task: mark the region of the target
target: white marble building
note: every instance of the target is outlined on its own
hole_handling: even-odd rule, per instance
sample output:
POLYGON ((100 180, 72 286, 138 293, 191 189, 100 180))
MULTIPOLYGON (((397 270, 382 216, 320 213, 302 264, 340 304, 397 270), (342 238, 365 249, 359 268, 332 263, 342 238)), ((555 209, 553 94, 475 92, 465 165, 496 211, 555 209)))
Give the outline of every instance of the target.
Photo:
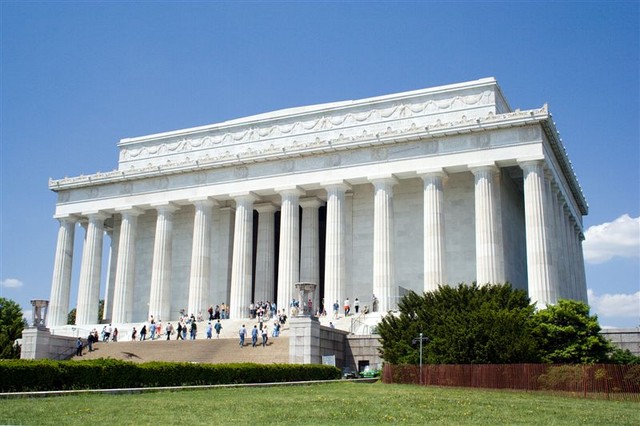
POLYGON ((440 284, 509 282, 526 290, 540 306, 565 298, 587 301, 582 248, 582 217, 589 210, 547 107, 512 111, 493 77, 480 80, 359 100, 288 109, 200 127, 120 140, 118 170, 50 181, 49 188, 58 194, 55 217, 60 220, 47 325, 53 327, 66 324, 71 286, 78 285, 77 324, 96 324, 100 294, 105 297, 105 317, 114 323, 144 322, 149 316, 172 321, 183 308, 189 313, 205 312, 210 305, 229 303, 232 318, 246 317, 251 301, 276 299, 279 309, 295 296, 294 283, 304 281, 320 283, 315 306, 323 299, 329 312, 334 301, 359 298, 361 306, 370 305, 375 293, 381 311, 393 309, 404 290, 432 291, 440 284), (79 283, 71 283, 72 261, 81 261, 79 283), (85 234, 83 247, 73 247, 75 231, 85 234), (108 268, 107 282, 101 282, 102 268, 108 268), (103 250, 109 250, 108 263, 103 264, 103 250))

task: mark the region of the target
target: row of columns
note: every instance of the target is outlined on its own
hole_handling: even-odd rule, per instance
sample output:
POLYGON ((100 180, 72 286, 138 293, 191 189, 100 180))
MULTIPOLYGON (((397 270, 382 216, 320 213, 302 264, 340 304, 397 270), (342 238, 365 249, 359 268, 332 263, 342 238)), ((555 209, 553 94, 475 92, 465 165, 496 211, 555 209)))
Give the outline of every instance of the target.
MULTIPOLYGON (((555 303, 560 296, 586 301, 580 228, 572 217, 559 189, 545 173, 544 162, 540 160, 519 163, 524 173, 525 224, 529 294, 532 300, 541 303, 555 303), (559 258, 564 266, 579 265, 575 267, 558 268, 559 258)), ((254 193, 231 194, 236 203, 230 297, 230 313, 233 318, 246 316, 251 299, 252 277, 253 209, 257 210, 259 217, 256 260, 255 300, 273 300, 274 224, 275 205, 268 203, 253 204, 259 199, 254 193)), ((315 198, 299 198, 305 193, 296 187, 280 188, 281 210, 277 304, 285 307, 295 295, 294 283, 301 281, 319 283, 319 255, 318 210, 322 202, 315 198), (301 205, 303 210, 301 230, 298 212, 301 205)), ((476 281, 480 284, 505 282, 505 271, 501 215, 500 170, 493 163, 471 167, 475 182, 476 281)), ((393 187, 399 182, 392 175, 369 179, 374 187, 373 291, 378 298, 380 312, 394 308, 398 296, 394 273, 393 187)), ((440 169, 419 172, 423 181, 424 211, 424 291, 432 291, 446 282, 445 269, 444 183, 447 174, 440 169)), ((346 298, 345 194, 351 186, 341 181, 324 184, 327 195, 325 269, 325 299, 327 306, 346 298)), ((148 314, 160 319, 169 318, 173 215, 179 206, 167 203, 153 206, 157 211, 148 314)), ((88 324, 96 321, 99 297, 103 226, 106 216, 98 211, 85 214, 87 218, 78 295, 77 324, 88 324)), ((210 280, 212 214, 216 202, 208 198, 190 199, 195 207, 189 292, 189 312, 199 312, 207 307, 206 289, 210 280)), ((111 318, 114 323, 131 322, 137 219, 143 210, 134 207, 118 210, 122 217, 120 229, 111 318)), ((68 311, 75 222, 73 218, 60 219, 52 286, 49 325, 65 325, 68 311)), ((313 306, 318 306, 317 291, 313 306)))
MULTIPOLYGON (((547 304, 554 304, 561 298, 580 300, 587 303, 586 282, 582 249, 583 234, 557 184, 542 160, 518 162, 523 171, 524 185, 525 227, 528 289, 531 300, 542 307, 547 304)), ((476 252, 476 281, 480 284, 505 282, 505 268, 500 189, 500 169, 493 164, 470 167, 475 183, 475 230, 476 252)), ((447 175, 443 170, 432 170, 419 173, 424 182, 424 291, 434 291, 440 285, 446 283, 445 270, 445 235, 443 201, 443 181, 447 175)))

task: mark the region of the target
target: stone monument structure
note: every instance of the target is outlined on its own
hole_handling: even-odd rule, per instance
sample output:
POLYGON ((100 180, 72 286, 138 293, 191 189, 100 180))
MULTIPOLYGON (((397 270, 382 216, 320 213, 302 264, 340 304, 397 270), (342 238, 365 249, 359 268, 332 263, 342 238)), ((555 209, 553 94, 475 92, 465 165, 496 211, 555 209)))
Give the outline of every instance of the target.
POLYGON ((106 319, 114 324, 146 321, 151 315, 164 321, 177 318, 181 309, 196 314, 215 304, 229 303, 231 318, 247 317, 251 301, 275 301, 281 310, 296 296, 295 282, 317 283, 313 304, 329 311, 334 302, 358 298, 362 305, 370 305, 374 293, 381 313, 395 308, 399 295, 408 290, 431 291, 441 284, 477 281, 481 284, 509 282, 522 289, 539 305, 554 304, 560 297, 587 301, 582 248, 582 216, 588 213, 588 207, 547 106, 527 110, 511 109, 494 78, 370 98, 287 109, 204 126, 120 140, 117 170, 49 181, 49 188, 57 194, 55 217, 59 222, 47 326, 51 329, 65 324, 70 307, 77 306, 76 324, 96 324, 101 293, 106 319), (71 282, 72 262, 80 262, 79 283, 71 282), (76 231, 85 236, 81 247, 74 243, 76 231), (77 287, 77 300, 70 300, 72 285, 77 287), (101 282, 103 268, 108 268, 106 282, 101 282))

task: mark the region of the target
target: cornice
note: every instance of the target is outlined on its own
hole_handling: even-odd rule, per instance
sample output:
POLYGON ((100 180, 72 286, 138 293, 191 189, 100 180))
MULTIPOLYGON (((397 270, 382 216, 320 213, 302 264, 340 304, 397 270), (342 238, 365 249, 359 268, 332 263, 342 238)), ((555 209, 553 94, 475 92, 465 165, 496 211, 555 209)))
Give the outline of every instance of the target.
POLYGON ((186 158, 182 161, 123 170, 116 170, 88 175, 49 180, 49 189, 56 191, 141 179, 179 173, 187 173, 234 166, 240 166, 260 162, 296 158, 318 154, 408 141, 436 139, 449 136, 543 123, 550 118, 546 105, 539 109, 497 114, 489 113, 484 118, 468 119, 464 115, 459 121, 443 122, 438 120, 432 125, 423 127, 413 123, 402 129, 395 129, 388 127, 383 132, 369 133, 365 129, 361 134, 347 137, 341 134, 331 139, 322 139, 318 137, 314 140, 278 149, 255 150, 249 146, 246 150, 235 155, 206 156, 199 158, 186 158))
POLYGON ((587 215, 589 210, 587 202, 567 154, 561 138, 550 113, 547 118, 541 123, 546 136, 550 143, 551 148, 563 173, 567 180, 574 198, 579 208, 582 215, 587 215))

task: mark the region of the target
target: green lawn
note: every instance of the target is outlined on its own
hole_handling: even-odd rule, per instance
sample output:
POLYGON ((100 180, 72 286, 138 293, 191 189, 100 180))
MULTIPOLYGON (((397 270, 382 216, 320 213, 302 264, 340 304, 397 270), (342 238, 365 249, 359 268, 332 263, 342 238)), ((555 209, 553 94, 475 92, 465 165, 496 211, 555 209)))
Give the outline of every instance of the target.
POLYGON ((114 395, 91 394, 27 399, 0 399, 0 424, 23 424, 34 425, 51 424, 68 425, 179 424, 183 425, 198 424, 218 425, 223 424, 302 424, 325 425, 402 423, 407 424, 534 424, 538 425, 561 424, 635 424, 640 424, 640 404, 633 402, 582 399, 532 393, 395 385, 342 382, 315 385, 234 388, 114 395))

